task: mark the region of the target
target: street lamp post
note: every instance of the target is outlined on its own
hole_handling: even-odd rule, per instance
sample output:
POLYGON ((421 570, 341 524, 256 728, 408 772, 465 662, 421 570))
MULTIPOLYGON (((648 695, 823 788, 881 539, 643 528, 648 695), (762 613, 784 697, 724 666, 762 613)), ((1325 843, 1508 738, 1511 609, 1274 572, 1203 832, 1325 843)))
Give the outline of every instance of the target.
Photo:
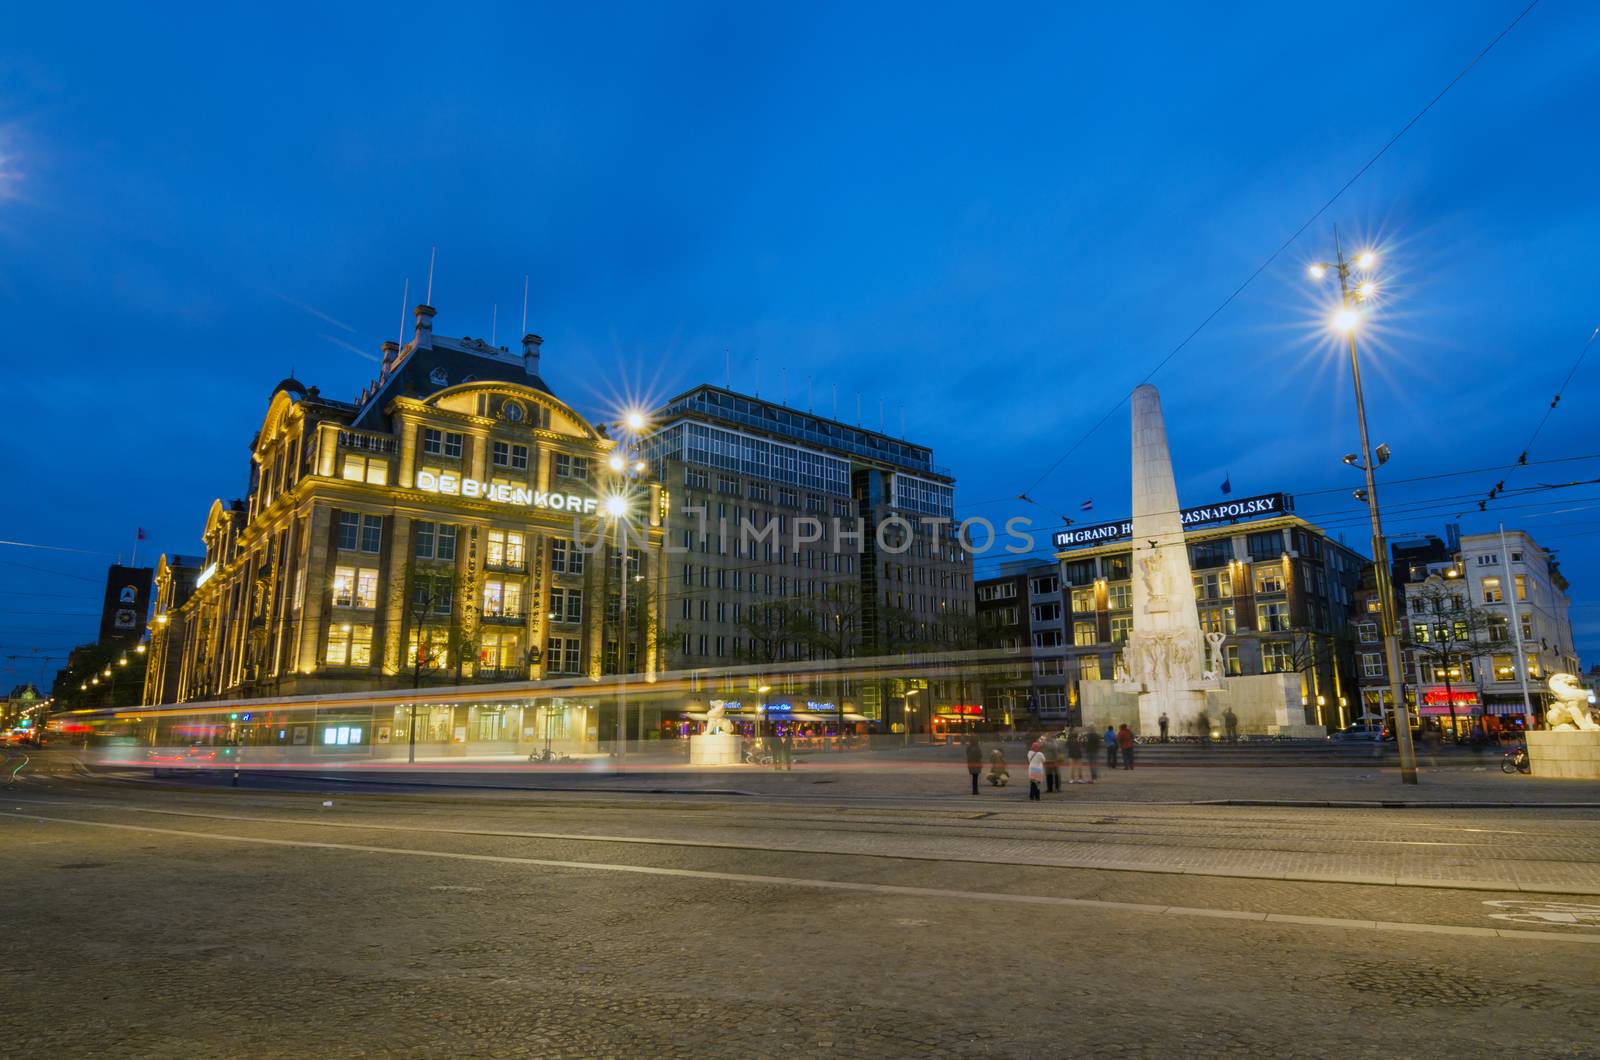
MULTIPOLYGON (((604 502, 603 513, 615 523, 619 589, 617 678, 617 728, 619 773, 626 768, 628 727, 627 708, 627 667, 629 632, 628 609, 628 587, 629 581, 627 539, 627 523, 634 499, 633 481, 649 468, 644 461, 635 459, 638 440, 647 423, 645 415, 636 409, 625 412, 619 424, 622 436, 618 450, 611 455, 608 464, 614 475, 615 490, 604 502)), ((639 738, 643 737, 643 712, 641 707, 639 738)), ((604 636, 602 623, 602 656, 604 636)))
POLYGON ((1335 328, 1346 336, 1358 419, 1361 450, 1359 461, 1353 454, 1345 457, 1346 464, 1359 465, 1365 474, 1365 490, 1358 494, 1367 504, 1370 517, 1374 570, 1391 695, 1394 706, 1396 738, 1403 784, 1419 783, 1409 713, 1404 702, 1395 600, 1375 481, 1375 467, 1389 458, 1387 445, 1377 447, 1377 463, 1370 442, 1361 378, 1356 335, 1362 317, 1358 309, 1372 298, 1376 291, 1375 281, 1364 278, 1351 289, 1352 267, 1368 275, 1377 261, 1373 251, 1362 252, 1353 263, 1345 259, 1336 239, 1336 257, 1333 263, 1318 263, 1310 266, 1311 277, 1320 280, 1331 269, 1336 271, 1340 286, 1341 304, 1332 321, 1335 328))

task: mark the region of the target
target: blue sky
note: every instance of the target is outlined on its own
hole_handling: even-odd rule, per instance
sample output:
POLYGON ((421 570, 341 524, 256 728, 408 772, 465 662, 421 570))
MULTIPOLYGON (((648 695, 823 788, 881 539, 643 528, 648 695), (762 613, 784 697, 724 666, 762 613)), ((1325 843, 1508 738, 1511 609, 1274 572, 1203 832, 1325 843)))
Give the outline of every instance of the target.
MULTIPOLYGON (((516 338, 524 273, 530 275, 529 327, 545 336, 545 377, 572 404, 601 416, 624 391, 664 395, 733 370, 735 386, 779 397, 829 413, 836 385, 841 417, 899 426, 957 472, 960 511, 1050 519, 1094 497, 1096 518, 1127 514, 1127 419, 1121 410, 1043 481, 1035 481, 1525 6, 1506 3, 1296 5, 778 6, 395 6, 164 11, 144 5, 10 12, 0 63, 0 331, 12 420, 0 464, 11 489, 0 537, 88 551, 0 550, 0 655, 57 654, 92 635, 103 566, 148 527, 147 551, 194 551, 209 502, 244 490, 249 444, 273 384, 290 371, 340 397, 369 380, 379 342, 397 335, 404 282, 419 301, 431 245, 439 248, 433 298, 442 334, 487 335, 495 302, 502 344, 516 338)), ((1301 513, 1363 541, 1356 477, 1338 458, 1356 447, 1348 376, 1317 322, 1319 292, 1303 268, 1331 251, 1332 229, 1382 248, 1384 298, 1374 325, 1367 394, 1375 438, 1393 446, 1392 478, 1412 478, 1513 462, 1600 316, 1594 101, 1600 98, 1600 7, 1546 0, 1153 381, 1162 388, 1184 503, 1211 501, 1226 474, 1238 493, 1299 493, 1301 513)), ((1502 477, 1511 487, 1600 476, 1600 459, 1391 486, 1394 532, 1437 531, 1459 510, 1468 533, 1508 521, 1560 549, 1586 661, 1600 654, 1600 487, 1510 499, 1479 516, 1473 499, 1502 477)), ((1534 460, 1594 454, 1600 348, 1594 349, 1534 448, 1534 460)), ((10 659, 0 684, 38 677, 38 663, 10 659)))

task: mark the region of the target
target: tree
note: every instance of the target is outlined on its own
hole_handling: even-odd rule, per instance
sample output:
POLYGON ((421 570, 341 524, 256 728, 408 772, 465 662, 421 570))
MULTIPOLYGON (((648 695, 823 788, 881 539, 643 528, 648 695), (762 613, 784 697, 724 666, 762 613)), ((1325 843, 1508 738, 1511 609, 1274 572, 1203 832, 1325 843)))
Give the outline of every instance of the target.
MULTIPOLYGON (((456 576, 454 568, 412 561, 405 566, 403 583, 409 640, 401 663, 404 668, 392 671, 409 675, 412 689, 420 688, 428 678, 447 671, 454 657, 458 684, 461 678, 462 656, 476 650, 476 637, 464 629, 460 616, 464 610, 456 602, 456 576)), ((415 762, 417 702, 409 704, 408 743, 408 762, 415 762)))
MULTIPOLYGON (((1503 616, 1473 606, 1466 595, 1466 587, 1456 573, 1452 576, 1431 575, 1422 585, 1411 587, 1406 596, 1409 619, 1401 633, 1401 642, 1405 650, 1425 666, 1425 671, 1443 680, 1454 733, 1457 719, 1453 681, 1470 678, 1473 659, 1480 655, 1502 650, 1510 643, 1500 625, 1503 616)), ((1420 712, 1422 695, 1419 681, 1418 706, 1420 712)))

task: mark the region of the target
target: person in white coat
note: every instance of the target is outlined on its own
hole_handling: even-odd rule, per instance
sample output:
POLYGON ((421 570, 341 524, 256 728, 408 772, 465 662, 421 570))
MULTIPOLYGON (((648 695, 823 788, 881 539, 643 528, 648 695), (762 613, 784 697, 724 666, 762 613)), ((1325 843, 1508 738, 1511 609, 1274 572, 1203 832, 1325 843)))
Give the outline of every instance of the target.
POLYGON ((1040 743, 1036 742, 1031 745, 1028 755, 1028 762, 1027 771, 1030 785, 1029 799, 1036 801, 1041 800, 1041 792, 1040 787, 1045 779, 1045 758, 1040 743))

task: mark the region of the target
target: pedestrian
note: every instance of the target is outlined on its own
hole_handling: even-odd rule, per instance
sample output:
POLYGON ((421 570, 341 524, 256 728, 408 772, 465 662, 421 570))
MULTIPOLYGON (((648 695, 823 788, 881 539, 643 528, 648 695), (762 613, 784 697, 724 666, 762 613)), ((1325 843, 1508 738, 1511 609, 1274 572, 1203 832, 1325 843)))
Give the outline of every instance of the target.
POLYGON ((1238 743, 1238 718, 1229 705, 1225 710, 1223 716, 1228 743, 1234 744, 1238 743))
POLYGON ((991 753, 989 761, 989 770, 988 779, 991 786, 1003 787, 1008 785, 1009 774, 1003 751, 997 747, 991 753))
POLYGON ((1169 718, 1167 713, 1163 711, 1159 718, 1160 742, 1164 743, 1168 742, 1169 718))
MULTIPOLYGON (((1069 763, 1069 771, 1068 782, 1072 784, 1083 783, 1082 762, 1085 750, 1083 736, 1075 728, 1069 730, 1067 735, 1066 750, 1069 763)), ((1089 758, 1093 759, 1093 752, 1090 748, 1089 758)))
POLYGON ((1134 750, 1135 742, 1134 735, 1127 724, 1123 723, 1116 735, 1117 744, 1122 756, 1124 769, 1130 770, 1134 769, 1134 750))
POLYGON ((1043 742, 1043 753, 1045 757, 1046 779, 1046 792, 1059 792, 1061 784, 1061 774, 1060 765, 1062 754, 1062 749, 1057 739, 1053 737, 1046 737, 1043 742))
POLYGON ((1027 772, 1030 787, 1029 796, 1030 801, 1038 801, 1042 799, 1040 785, 1045 780, 1045 762, 1039 741, 1031 745, 1027 760, 1028 761, 1027 772))
POLYGON ((791 771, 794 759, 794 743, 793 728, 792 726, 784 732, 781 745, 783 753, 784 767, 785 771, 791 771))
POLYGON ((1196 724, 1202 746, 1209 746, 1210 738, 1209 718, 1207 712, 1201 711, 1198 716, 1196 724))
POLYGON ((982 769, 983 759, 980 746, 975 735, 969 735, 966 744, 965 750, 966 764, 971 776, 971 792, 973 796, 979 794, 979 779, 982 769))
POLYGON ((1095 783, 1098 778, 1098 758, 1095 735, 1091 730, 1085 730, 1081 735, 1081 745, 1083 757, 1088 768, 1089 778, 1088 783, 1095 783))
POLYGON ((1117 765, 1118 740, 1116 732, 1109 723, 1103 736, 1107 767, 1114 770, 1117 765))

